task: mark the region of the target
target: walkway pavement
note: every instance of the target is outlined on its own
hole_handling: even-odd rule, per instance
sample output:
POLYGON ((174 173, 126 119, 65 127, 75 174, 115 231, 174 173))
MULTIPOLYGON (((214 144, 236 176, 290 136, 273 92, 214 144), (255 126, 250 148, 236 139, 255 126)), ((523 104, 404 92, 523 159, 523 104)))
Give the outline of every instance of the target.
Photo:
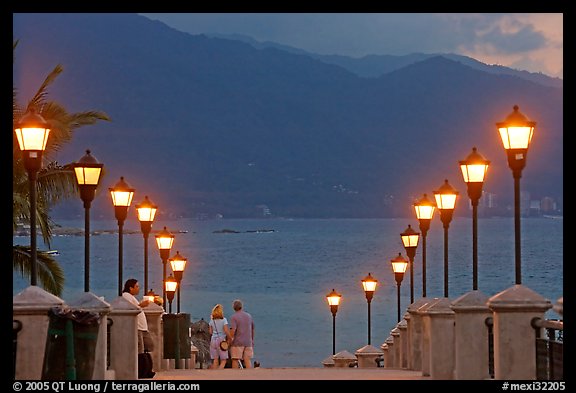
POLYGON ((421 371, 416 371, 400 369, 380 368, 338 368, 328 367, 316 368, 312 367, 308 368, 267 368, 260 367, 249 369, 225 369, 221 370, 201 369, 177 369, 165 370, 157 372, 153 380, 191 380, 195 381, 206 380, 429 380, 431 377, 423 377, 421 371))

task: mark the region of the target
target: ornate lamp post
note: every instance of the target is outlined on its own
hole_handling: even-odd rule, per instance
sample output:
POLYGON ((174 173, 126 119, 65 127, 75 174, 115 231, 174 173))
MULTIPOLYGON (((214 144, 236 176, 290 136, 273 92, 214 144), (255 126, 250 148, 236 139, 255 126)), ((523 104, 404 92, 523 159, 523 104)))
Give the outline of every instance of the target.
MULTIPOLYGON (((163 266, 163 282, 166 282, 166 267, 171 249, 174 241, 174 235, 168 231, 166 227, 165 227, 154 236, 156 240, 163 266)), ((163 286, 163 304, 166 305, 166 293, 165 286, 163 286)))
POLYGON ((332 290, 328 295, 327 293, 326 297, 333 317, 333 356, 335 353, 335 338, 336 326, 335 322, 339 304, 342 296, 333 289, 332 290))
POLYGON ((448 297, 448 230, 453 214, 458 193, 449 183, 447 179, 445 179, 444 184, 437 190, 433 192, 436 200, 436 205, 440 212, 440 217, 443 224, 444 232, 444 297, 448 297))
POLYGON ((123 281, 122 277, 123 267, 123 228, 124 222, 127 216, 127 212, 132 200, 135 190, 128 185, 124 180, 124 177, 120 177, 120 180, 111 188, 109 188, 115 210, 115 218, 117 219, 119 230, 119 262, 118 285, 118 292, 120 297, 122 295, 123 281))
POLYGON ((141 225, 141 230, 143 234, 144 240, 144 291, 147 292, 148 290, 148 237, 150 233, 157 209, 157 206, 150 201, 146 195, 145 198, 140 204, 136 204, 135 208, 137 212, 138 219, 141 225))
POLYGON ((36 187, 37 173, 42 167, 42 156, 45 149, 50 131, 50 125, 41 115, 36 112, 34 107, 30 107, 15 125, 15 131, 20 149, 23 155, 24 167, 27 172, 29 183, 30 205, 30 237, 31 259, 31 285, 37 285, 37 267, 36 224, 36 187))
POLYGON ((412 229, 410 224, 401 234, 401 238, 408 257, 410 261, 410 304, 414 303, 414 284, 413 286, 414 259, 419 239, 419 233, 412 229))
POLYGON ((89 211, 98 185, 102 174, 103 164, 99 163, 95 157, 90 154, 90 150, 86 150, 86 154, 77 162, 73 163, 77 183, 85 211, 85 257, 84 268, 85 272, 84 287, 84 292, 89 292, 90 262, 90 216, 89 211))
POLYGON ((169 304, 169 314, 172 314, 172 303, 178 284, 175 278, 171 275, 165 280, 164 285, 165 292, 167 296, 169 304))
POLYGON ((372 344, 371 343, 371 302, 378 282, 369 272, 368 275, 361 280, 364 292, 366 297, 368 308, 368 345, 372 344))
POLYGON ((423 194, 423 197, 421 199, 414 203, 415 212, 418 220, 419 220, 419 227, 422 234, 422 283, 423 287, 422 292, 422 296, 425 297, 427 296, 426 287, 426 243, 427 233, 430 227, 430 223, 431 221, 436 207, 434 203, 427 198, 427 194, 423 194))
POLYGON ((397 322, 400 322, 400 312, 401 308, 400 303, 401 305, 400 298, 400 288, 408 263, 402 256, 399 252, 398 256, 391 260, 392 267, 397 285, 397 322))
POLYGON ((180 303, 181 281, 183 276, 183 272, 186 266, 187 259, 181 256, 178 250, 176 254, 173 258, 169 259, 172 269, 175 278, 177 282, 177 297, 178 295, 177 304, 177 313, 180 313, 180 303))
POLYGON ((515 105, 511 114, 509 114, 505 121, 496 123, 502 142, 507 154, 508 164, 513 173, 514 183, 514 195, 515 251, 515 284, 521 284, 521 269, 520 224, 520 180, 522 171, 526 164, 526 157, 536 124, 536 122, 528 120, 519 110, 519 106, 515 105))
POLYGON ((479 199, 481 198, 483 184, 490 162, 477 152, 476 147, 473 147, 471 152, 466 158, 466 159, 459 162, 463 177, 464 180, 467 185, 467 192, 470 199, 473 211, 473 290, 478 290, 478 264, 477 241, 477 220, 479 199))

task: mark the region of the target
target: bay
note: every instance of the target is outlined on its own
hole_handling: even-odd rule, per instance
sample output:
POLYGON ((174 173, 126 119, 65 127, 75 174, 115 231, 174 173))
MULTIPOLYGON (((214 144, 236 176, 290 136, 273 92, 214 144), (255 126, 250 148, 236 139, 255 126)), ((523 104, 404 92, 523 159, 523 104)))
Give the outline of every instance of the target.
MULTIPOLYGON (((152 230, 160 230, 163 226, 176 235, 171 255, 177 252, 188 259, 181 286, 180 311, 190 314, 191 320, 209 319, 213 304, 221 303, 228 318, 232 312, 232 301, 238 298, 244 301, 246 311, 253 315, 256 327, 254 358, 264 367, 320 367, 322 361, 332 354, 332 317, 324 295, 334 289, 343 296, 336 318, 336 351, 347 350, 353 353, 368 343, 367 302, 360 282, 369 272, 379 281, 371 306, 371 345, 380 346, 397 323, 397 288, 390 262, 399 252, 406 256, 399 236, 409 224, 418 231, 418 222, 414 219, 225 219, 204 221, 188 219, 155 222, 152 230), (239 233, 214 233, 228 228, 239 233)), ((563 294, 563 219, 523 218, 521 222, 522 283, 555 304, 563 294)), ((512 286, 515 281, 514 226, 512 217, 479 218, 478 225, 478 289, 489 297, 512 286)), ((449 275, 449 298, 454 299, 472 290, 472 218, 455 217, 450 225, 448 237, 449 275)), ((90 257, 90 291, 110 302, 118 295, 118 237, 117 232, 91 236, 90 257)), ((78 236, 55 236, 50 247, 60 252, 56 258, 65 271, 66 281, 63 299, 69 302, 84 291, 84 237, 78 236)), ((444 285, 444 233, 440 220, 433 220, 427 239, 427 297, 442 297, 444 285)), ((130 218, 125 222, 123 240, 123 280, 136 277, 144 289, 144 240, 137 221, 130 218)), ((162 265, 152 232, 148 242, 148 288, 162 294, 162 265)), ((422 296, 422 252, 420 243, 414 262, 414 300, 422 296)), ((401 315, 410 303, 410 275, 408 269, 401 285, 401 315)), ((116 220, 91 220, 91 230, 117 231, 116 220)), ((13 273, 13 295, 30 285, 17 273, 13 273)), ((84 229, 83 219, 55 221, 64 227, 84 229)), ((17 236, 13 238, 14 244, 29 244, 29 238, 17 236)), ((551 309, 546 316, 550 318, 560 317, 551 309)), ((172 303, 172 311, 177 312, 177 296, 172 303)))

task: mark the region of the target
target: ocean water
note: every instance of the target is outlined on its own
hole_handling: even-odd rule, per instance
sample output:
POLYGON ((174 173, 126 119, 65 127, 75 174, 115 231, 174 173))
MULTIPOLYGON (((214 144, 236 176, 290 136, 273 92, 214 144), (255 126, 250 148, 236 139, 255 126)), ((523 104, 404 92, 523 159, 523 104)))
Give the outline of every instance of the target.
MULTIPOLYGON (((189 313, 192 321, 209 318, 213 304, 221 303, 228 318, 232 312, 232 301, 238 297, 244 301, 245 310, 253 315, 255 322, 255 358, 265 367, 321 367, 323 360, 332 354, 332 316, 324 295, 334 289, 343 295, 336 318, 336 351, 346 350, 353 353, 368 343, 368 307, 360 280, 370 272, 379 282, 371 304, 371 345, 378 346, 386 340, 397 323, 397 288, 389 261, 400 252, 406 257, 399 235, 410 224, 418 231, 417 219, 340 219, 194 220, 182 219, 154 222, 153 231, 165 226, 176 235, 171 255, 177 251, 188 260, 181 287, 180 312, 189 313), (232 229, 241 233, 213 233, 223 229, 232 229), (263 229, 273 230, 265 233, 253 232, 263 229)), ((563 219, 523 218, 521 222, 522 246, 522 283, 554 303, 563 295, 563 219)), ((478 222, 478 289, 489 297, 512 286, 515 281, 514 226, 512 217, 499 218, 480 218, 478 222)), ((449 228, 449 297, 454 299, 472 290, 472 218, 455 217, 449 228)), ((110 302, 118 295, 118 234, 91 236, 90 255, 90 291, 110 302)), ((61 252, 57 259, 65 271, 66 283, 63 299, 70 301, 84 291, 84 236, 54 236, 51 247, 61 252)), ((444 233, 440 219, 433 221, 427 237, 427 297, 443 297, 444 233)), ((123 280, 134 277, 144 286, 144 240, 141 233, 127 234, 129 230, 139 230, 139 222, 130 218, 125 222, 123 240, 123 280)), ((148 240, 149 288, 162 294, 162 265, 152 232, 148 240)), ((414 300, 422 296, 422 252, 420 243, 414 262, 414 300)), ((408 268, 401 286, 401 315, 410 303, 410 276, 408 268)), ((91 230, 117 230, 116 220, 91 220, 91 230)), ((17 274, 13 274, 13 295, 30 285, 17 274)), ((63 227, 84 228, 84 220, 56 220, 63 227)), ((14 237, 13 244, 29 244, 28 237, 14 237)), ((551 309, 546 316, 550 318, 560 317, 551 309)), ((176 297, 172 304, 172 311, 177 312, 176 297)))

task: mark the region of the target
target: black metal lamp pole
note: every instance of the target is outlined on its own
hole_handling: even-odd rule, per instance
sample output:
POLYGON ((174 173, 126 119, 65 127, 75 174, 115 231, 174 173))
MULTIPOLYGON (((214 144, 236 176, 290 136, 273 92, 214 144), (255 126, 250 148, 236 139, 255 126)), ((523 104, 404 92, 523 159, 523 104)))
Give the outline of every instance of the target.
POLYGON ((118 276, 118 295, 122 296, 123 280, 123 228, 124 222, 127 217, 127 212, 132 200, 135 190, 132 188, 124 181, 124 177, 121 177, 119 182, 116 183, 114 187, 109 188, 115 210, 115 218, 117 219, 119 230, 119 253, 118 276))
POLYGON ((443 224, 444 232, 444 297, 449 297, 448 284, 448 229, 453 216, 453 213, 458 192, 449 184, 446 178, 444 183, 438 190, 434 191, 437 206, 440 212, 440 217, 443 224))
POLYGON ((174 240, 174 235, 168 231, 166 227, 164 226, 163 230, 159 231, 155 236, 160 255, 162 261, 163 269, 163 302, 164 308, 166 303, 166 267, 169 257, 170 251, 172 247, 174 240))
POLYGON ((466 159, 459 162, 464 180, 467 185, 467 192, 471 202, 473 213, 473 290, 478 290, 478 263, 477 240, 478 204, 482 194, 483 183, 487 172, 490 161, 486 160, 483 156, 478 153, 476 147, 473 147, 472 152, 466 159))
POLYGON ((413 279, 414 271, 414 260, 419 238, 419 233, 413 230, 409 224, 403 233, 400 234, 405 250, 410 261, 410 304, 414 303, 414 277, 413 279))
POLYGON ((139 204, 136 204, 135 207, 141 226, 141 230, 143 234, 144 242, 144 290, 146 294, 148 290, 148 238, 150 233, 157 209, 157 206, 150 201, 146 195, 144 201, 139 204))
POLYGON ((338 309, 339 303, 341 299, 341 295, 333 289, 328 295, 327 293, 326 297, 332 314, 333 320, 332 346, 333 350, 333 356, 336 352, 335 350, 336 348, 336 343, 335 339, 336 331, 336 316, 338 309))
POLYGON ((185 268, 188 260, 178 253, 180 252, 178 250, 175 256, 169 260, 174 274, 175 279, 177 283, 177 313, 180 313, 180 301, 181 283, 183 275, 183 272, 185 268))
POLYGON ((397 322, 400 322, 401 311, 400 289, 408 262, 402 256, 399 252, 398 256, 391 260, 391 262, 397 285, 397 322))
POLYGON ((103 164, 99 163, 96 158, 92 156, 90 150, 86 150, 86 154, 77 162, 73 164, 78 187, 80 192, 80 196, 85 210, 85 249, 84 254, 85 258, 84 265, 84 291, 89 293, 90 287, 89 283, 90 281, 90 214, 89 214, 91 203, 94 199, 96 190, 99 183, 102 172, 103 164))
POLYGON ((371 343, 371 301, 372 301, 376 286, 378 281, 371 276, 371 273, 367 273, 369 274, 361 281, 365 294, 367 302, 368 310, 368 345, 372 344, 371 343))
POLYGON ((426 284, 426 245, 427 233, 430 227, 430 224, 436 207, 434 203, 427 198, 427 194, 423 194, 423 198, 416 202, 414 206, 417 218, 419 221, 419 228, 422 234, 423 243, 422 244, 422 295, 425 299, 427 295, 426 284))
POLYGON ((502 142, 507 154, 508 164, 513 173, 514 183, 514 216, 515 238, 515 284, 521 284, 521 250, 520 219, 521 215, 520 208, 520 180, 522 171, 526 164, 526 159, 528 150, 536 124, 536 122, 528 120, 528 118, 519 111, 519 107, 515 105, 511 114, 509 114, 505 121, 496 123, 502 142))
POLYGON ((37 175, 42 167, 42 156, 45 149, 50 130, 50 125, 41 115, 37 113, 34 107, 29 107, 27 111, 15 125, 14 130, 16 134, 19 146, 23 156, 24 167, 27 173, 29 182, 30 208, 30 237, 31 259, 31 285, 37 285, 37 249, 36 222, 37 214, 36 210, 37 206, 37 193, 36 189, 37 175))

